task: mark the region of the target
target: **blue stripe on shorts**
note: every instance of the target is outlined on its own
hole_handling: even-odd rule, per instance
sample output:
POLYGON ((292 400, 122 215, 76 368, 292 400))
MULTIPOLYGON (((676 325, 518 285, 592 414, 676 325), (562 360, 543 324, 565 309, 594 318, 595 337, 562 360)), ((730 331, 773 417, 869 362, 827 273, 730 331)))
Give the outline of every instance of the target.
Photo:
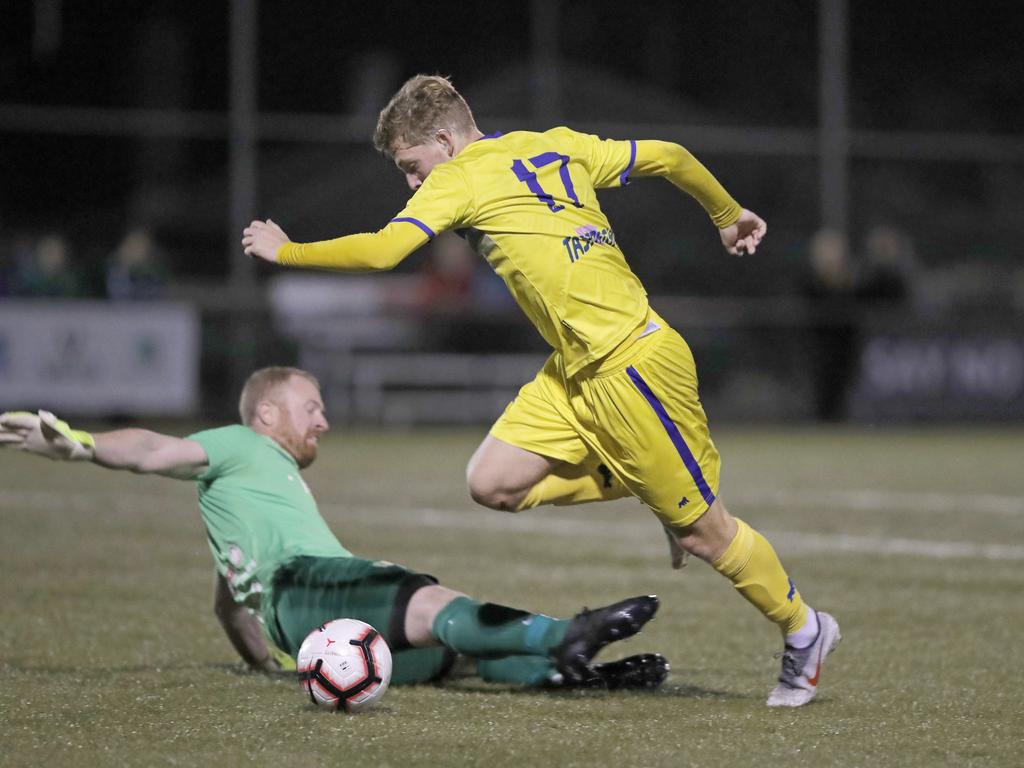
POLYGON ((636 369, 631 365, 627 370, 628 375, 658 416, 689 473, 693 479, 699 492, 706 503, 710 506, 715 501, 715 496, 706 482, 699 464, 686 443, 678 428, 670 418, 663 405, 636 369))

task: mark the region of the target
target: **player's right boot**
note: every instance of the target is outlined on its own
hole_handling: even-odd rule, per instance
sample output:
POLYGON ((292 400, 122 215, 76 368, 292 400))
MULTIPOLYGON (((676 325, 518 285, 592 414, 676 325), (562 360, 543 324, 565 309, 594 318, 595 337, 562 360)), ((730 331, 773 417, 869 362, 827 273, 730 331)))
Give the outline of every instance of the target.
POLYGON ((602 608, 591 610, 585 609, 574 617, 569 626, 564 641, 551 652, 552 659, 567 683, 580 683, 594 676, 590 662, 600 649, 612 642, 634 636, 653 617, 660 603, 655 595, 632 597, 602 608))
POLYGON ((796 707, 809 703, 816 695, 822 664, 830 652, 839 644, 841 637, 838 623, 830 614, 818 612, 819 633, 816 639, 809 647, 802 649, 786 648, 781 655, 782 667, 778 684, 771 692, 767 700, 767 705, 771 707, 789 706, 796 707))
POLYGON ((654 689, 659 687, 666 679, 670 670, 670 664, 664 656, 654 653, 646 653, 632 656, 615 661, 591 665, 592 676, 579 685, 583 688, 607 690, 611 691, 627 689, 654 689))

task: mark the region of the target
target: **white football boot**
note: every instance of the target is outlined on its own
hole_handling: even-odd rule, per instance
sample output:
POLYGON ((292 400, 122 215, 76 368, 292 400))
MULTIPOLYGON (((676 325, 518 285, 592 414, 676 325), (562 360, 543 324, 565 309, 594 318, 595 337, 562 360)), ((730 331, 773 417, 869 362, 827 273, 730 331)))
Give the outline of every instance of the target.
POLYGON ((781 655, 782 666, 778 685, 771 691, 766 704, 771 707, 796 707, 804 705, 811 701, 816 695, 822 664, 830 652, 839 644, 841 637, 838 623, 830 614, 817 612, 819 631, 816 639, 808 648, 798 649, 787 647, 781 655))

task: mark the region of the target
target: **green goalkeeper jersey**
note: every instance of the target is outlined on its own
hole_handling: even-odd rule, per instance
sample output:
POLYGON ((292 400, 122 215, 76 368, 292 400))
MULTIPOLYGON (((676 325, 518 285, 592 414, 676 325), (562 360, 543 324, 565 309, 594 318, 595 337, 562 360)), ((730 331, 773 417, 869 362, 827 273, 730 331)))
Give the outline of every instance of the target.
POLYGON ((291 558, 301 555, 328 557, 353 557, 341 544, 323 519, 293 457, 272 439, 241 424, 198 432, 188 437, 204 447, 210 466, 197 480, 200 511, 218 571, 226 578, 237 601, 258 611, 262 592, 270 589, 275 570, 291 558))

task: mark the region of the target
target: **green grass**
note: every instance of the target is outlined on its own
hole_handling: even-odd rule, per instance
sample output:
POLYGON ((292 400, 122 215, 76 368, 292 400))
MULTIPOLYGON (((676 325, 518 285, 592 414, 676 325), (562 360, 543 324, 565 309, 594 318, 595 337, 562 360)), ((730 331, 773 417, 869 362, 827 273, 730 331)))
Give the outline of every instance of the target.
POLYGON ((674 663, 667 685, 655 694, 558 694, 491 686, 473 681, 391 690, 376 709, 355 717, 316 711, 291 682, 243 673, 211 611, 212 566, 190 484, 0 454, 0 765, 235 765, 500 766, 1020 765, 1024 751, 1024 431, 731 430, 716 434, 724 459, 722 496, 733 512, 770 536, 808 601, 837 614, 845 639, 826 667, 818 700, 800 711, 769 711, 762 702, 777 673, 777 633, 703 563, 672 572, 654 519, 635 502, 540 510, 514 517, 473 507, 462 487, 464 464, 483 431, 333 434, 307 477, 330 523, 350 550, 439 575, 444 584, 483 598, 562 616, 633 593, 655 592, 664 599, 660 616, 638 637, 605 651, 609 658, 645 650, 660 650, 674 663), (934 544, 960 547, 944 554, 934 544))

